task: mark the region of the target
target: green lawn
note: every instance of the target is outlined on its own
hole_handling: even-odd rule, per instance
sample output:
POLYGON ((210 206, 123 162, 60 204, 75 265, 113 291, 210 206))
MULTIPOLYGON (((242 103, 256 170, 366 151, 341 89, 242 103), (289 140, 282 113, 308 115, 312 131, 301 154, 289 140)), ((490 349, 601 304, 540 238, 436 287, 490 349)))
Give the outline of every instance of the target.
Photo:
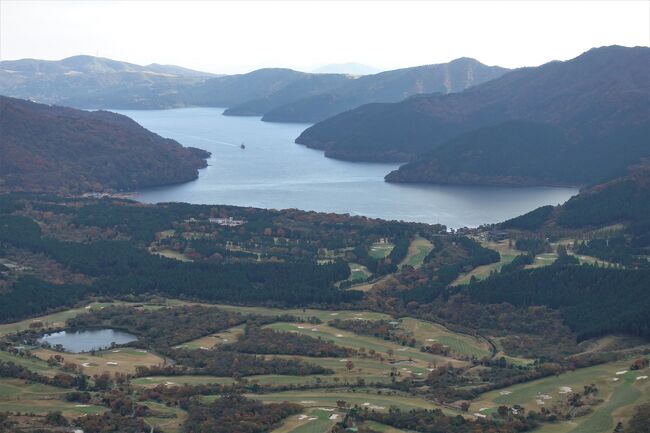
POLYGON ((421 266, 425 258, 433 249, 433 244, 428 240, 420 237, 416 237, 410 244, 406 258, 400 263, 400 267, 406 265, 417 267, 421 266))
POLYGON ((443 326, 408 317, 400 320, 399 328, 408 332, 415 337, 419 346, 426 345, 430 345, 435 342, 448 346, 452 352, 458 355, 476 356, 478 358, 490 355, 489 345, 486 341, 463 334, 455 333, 446 329, 443 326))
POLYGON ((378 259, 382 259, 388 256, 393 249, 394 245, 390 243, 376 243, 370 246, 369 255, 373 258, 378 259))
POLYGON ((351 262, 347 264, 350 268, 351 274, 348 280, 353 282, 358 281, 364 281, 373 274, 364 266, 360 264, 351 262))

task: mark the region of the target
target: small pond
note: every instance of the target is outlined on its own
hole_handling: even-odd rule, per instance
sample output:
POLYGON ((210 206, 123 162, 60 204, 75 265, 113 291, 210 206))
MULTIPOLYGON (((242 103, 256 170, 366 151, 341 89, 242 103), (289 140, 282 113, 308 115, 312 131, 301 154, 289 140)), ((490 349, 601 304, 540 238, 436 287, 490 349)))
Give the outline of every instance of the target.
POLYGON ((112 343, 121 344, 125 344, 137 340, 135 335, 122 331, 111 329, 87 329, 89 330, 71 331, 62 331, 44 335, 39 341, 50 344, 52 346, 61 345, 65 351, 75 353, 85 352, 110 348, 112 343))

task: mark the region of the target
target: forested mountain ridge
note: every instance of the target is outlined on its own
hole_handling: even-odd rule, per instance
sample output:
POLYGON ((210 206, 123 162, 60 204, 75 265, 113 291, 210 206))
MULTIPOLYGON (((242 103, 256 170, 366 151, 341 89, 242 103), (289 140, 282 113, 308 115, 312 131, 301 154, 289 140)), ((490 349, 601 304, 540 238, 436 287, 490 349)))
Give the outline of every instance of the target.
POLYGON ((277 107, 294 101, 298 98, 306 97, 340 87, 354 80, 352 76, 341 74, 311 74, 285 69, 263 69, 239 76, 230 76, 208 81, 201 86, 201 92, 208 96, 204 103, 198 94, 194 99, 197 104, 205 104, 231 107, 224 111, 224 115, 243 116, 261 116, 277 107))
POLYGON ((620 223, 638 225, 650 223, 650 164, 646 162, 632 168, 630 173, 624 176, 586 188, 563 204, 554 208, 550 206, 545 206, 499 224, 500 228, 511 229, 538 230, 548 227, 557 227, 575 229, 596 228, 620 223))
POLYGON ((144 187, 186 182, 198 177, 198 169, 206 166, 206 159, 210 153, 199 149, 184 147, 174 140, 163 138, 145 129, 126 116, 104 111, 90 112, 68 108, 44 105, 23 100, 0 96, 0 191, 53 191, 75 193, 92 191, 131 190, 144 187))
POLYGON ((647 143, 650 130, 650 48, 613 46, 593 49, 569 61, 548 63, 536 68, 522 68, 459 93, 416 97, 394 104, 369 104, 330 118, 305 130, 295 142, 326 151, 326 156, 350 160, 389 161, 415 161, 386 176, 388 181, 430 182, 472 184, 585 184, 624 173, 625 167, 650 153, 647 143), (555 161, 561 165, 552 179, 530 175, 531 171, 540 171, 543 164, 527 160, 524 156, 533 151, 545 161, 555 161), (509 166, 505 172, 496 165, 499 156, 521 154, 519 158, 509 158, 509 166), (552 155, 561 140, 566 140, 562 159, 552 155), (544 129, 546 136, 528 140, 536 129, 544 129), (521 127, 525 124, 511 121, 529 122, 533 130, 521 127), (456 144, 462 149, 460 155, 453 150, 456 144))
POLYGON ((262 120, 276 122, 316 122, 368 103, 377 102, 397 102, 414 95, 433 93, 449 93, 462 91, 470 87, 501 76, 509 70, 496 66, 487 66, 474 59, 468 58, 459 58, 448 63, 436 64, 393 70, 360 77, 328 92, 322 92, 312 96, 306 95, 292 102, 267 111, 262 120))

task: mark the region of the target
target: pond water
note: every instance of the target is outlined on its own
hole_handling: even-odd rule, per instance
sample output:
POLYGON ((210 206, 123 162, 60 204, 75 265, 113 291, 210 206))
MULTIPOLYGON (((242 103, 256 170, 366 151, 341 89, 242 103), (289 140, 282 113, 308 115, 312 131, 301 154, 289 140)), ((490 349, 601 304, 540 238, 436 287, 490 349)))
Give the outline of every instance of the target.
POLYGON ((223 116, 221 108, 187 108, 167 110, 113 110, 131 117, 145 127, 165 137, 173 138, 184 145, 201 148, 212 152, 208 168, 201 170, 197 180, 183 184, 149 189, 137 192, 134 199, 149 203, 174 201, 198 204, 224 204, 279 209, 290 208, 361 215, 385 219, 432 223, 440 223, 453 228, 499 222, 520 215, 543 205, 562 203, 579 191, 574 188, 510 188, 396 184, 384 183, 384 176, 399 166, 397 164, 346 162, 324 157, 323 153, 294 143, 295 138, 309 125, 303 124, 283 124, 262 122, 256 117, 239 117, 223 116), (245 149, 241 149, 241 143, 245 143, 245 149))
POLYGON ((117 344, 125 344, 137 340, 135 335, 122 331, 111 329, 88 329, 90 330, 70 331, 62 331, 44 335, 40 341, 48 343, 52 346, 61 345, 65 351, 74 353, 87 352, 93 350, 99 350, 109 348, 113 342, 117 344))

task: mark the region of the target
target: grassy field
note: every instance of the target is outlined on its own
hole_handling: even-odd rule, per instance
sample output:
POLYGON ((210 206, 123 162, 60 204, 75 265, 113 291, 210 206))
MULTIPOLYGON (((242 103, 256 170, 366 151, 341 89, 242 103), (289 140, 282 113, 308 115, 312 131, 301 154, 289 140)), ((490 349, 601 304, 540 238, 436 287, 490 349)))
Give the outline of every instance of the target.
POLYGON ((58 388, 46 385, 35 383, 29 383, 16 379, 10 379, 2 378, 0 381, 0 408, 2 411, 23 412, 32 412, 38 414, 42 414, 51 411, 60 411, 67 416, 74 417, 86 414, 102 413, 107 408, 91 405, 79 405, 59 400, 68 390, 58 388))
POLYGON ((586 368, 518 385, 484 394, 472 404, 470 411, 475 411, 481 408, 493 409, 502 404, 508 405, 519 404, 529 410, 538 410, 543 406, 539 404, 540 395, 547 395, 552 398, 544 401, 544 406, 550 406, 566 398, 568 394, 560 392, 562 387, 567 387, 576 392, 581 391, 585 385, 593 384, 599 389, 597 397, 605 401, 595 406, 591 414, 568 421, 547 425, 538 431, 545 433, 610 433, 618 421, 625 421, 632 413, 631 409, 634 405, 650 400, 650 384, 648 379, 636 379, 640 376, 650 376, 649 369, 638 371, 627 371, 631 361, 625 360, 586 368))
POLYGON ((132 349, 133 348, 123 348, 98 352, 93 356, 87 353, 61 353, 48 349, 40 348, 32 351, 34 355, 41 359, 46 360, 52 356, 57 355, 62 355, 66 362, 71 362, 80 366, 85 374, 91 375, 98 374, 105 372, 135 373, 136 366, 152 366, 163 364, 164 360, 159 356, 148 351, 132 349))
POLYGON ((112 305, 107 303, 92 303, 87 306, 78 308, 71 309, 55 313, 13 323, 0 325, 0 336, 29 329, 30 324, 37 322, 43 323, 45 327, 60 327, 64 326, 66 320, 86 312, 91 308, 101 308, 107 305, 112 305))
POLYGON ((468 272, 460 275, 451 285, 458 285, 469 284, 471 277, 475 277, 480 280, 487 278, 493 270, 500 270, 503 265, 511 263, 516 256, 522 254, 523 252, 515 249, 514 247, 509 245, 509 240, 508 239, 497 242, 480 242, 484 247, 498 251, 500 255, 500 262, 479 266, 468 272))
POLYGON ((400 322, 399 328, 411 333, 417 341, 418 345, 429 345, 435 342, 448 346, 452 352, 458 355, 482 357, 490 355, 490 346, 486 341, 468 335, 451 332, 442 326, 435 324, 411 318, 402 318, 400 322))
POLYGON ((353 282, 356 281, 364 281, 373 274, 364 266, 360 264, 351 262, 347 264, 350 268, 351 274, 348 280, 353 282))
POLYGON ((244 325, 238 325, 221 332, 209 335, 174 346, 177 348, 198 349, 203 348, 210 348, 235 341, 244 331, 244 325))
POLYGON ((7 362, 12 362, 15 364, 23 366, 35 372, 52 377, 58 373, 59 371, 55 368, 50 367, 46 362, 40 359, 35 359, 30 357, 13 355, 13 354, 4 351, 0 351, 0 361, 7 362))
POLYGON ((406 360, 412 358, 416 365, 408 369, 417 375, 423 375, 427 372, 425 369, 429 363, 435 364, 450 363, 457 365, 464 363, 454 359, 422 352, 417 347, 413 347, 402 346, 394 342, 370 336, 356 334, 349 331, 341 330, 324 324, 314 325, 307 323, 291 323, 279 322, 266 326, 270 328, 290 332, 295 332, 313 337, 320 337, 327 341, 332 341, 337 345, 350 348, 357 349, 363 348, 367 351, 373 350, 383 355, 388 359, 388 352, 392 350, 393 356, 396 360, 406 360))
POLYGON ((183 301, 172 299, 167 299, 164 304, 151 304, 133 303, 118 301, 106 303, 94 302, 82 307, 70 309, 54 313, 36 317, 12 323, 0 325, 0 336, 29 329, 30 325, 35 322, 40 322, 46 327, 64 327, 66 319, 68 319, 87 312, 92 309, 99 308, 99 309, 114 305, 139 306, 144 309, 154 309, 166 306, 170 306, 186 304, 191 304, 183 301))
MULTIPOLYGON (((327 384, 335 384, 335 377, 339 379, 339 383, 343 383, 347 382, 354 383, 357 378, 362 378, 369 382, 389 382, 389 377, 380 373, 370 374, 371 372, 367 371, 361 375, 356 369, 352 372, 348 373, 342 371, 335 375, 313 375, 303 376, 281 375, 257 375, 244 377, 245 380, 251 383, 257 383, 261 385, 285 385, 316 384, 320 383, 327 384)), ((230 384, 236 381, 231 377, 206 376, 201 375, 199 376, 154 376, 134 379, 132 382, 133 385, 149 388, 162 384, 169 386, 180 385, 221 384, 230 384)))
POLYGON ((340 420, 343 415, 338 411, 330 408, 314 408, 305 410, 302 414, 292 416, 287 418, 280 427, 272 431, 272 433, 329 433, 333 425, 340 420))
MULTIPOLYGON (((250 395, 248 396, 265 402, 281 402, 285 401, 300 404, 306 407, 314 407, 337 408, 336 402, 340 400, 346 401, 347 403, 381 411, 388 410, 392 405, 403 410, 440 408, 433 403, 420 398, 404 395, 389 393, 391 391, 383 390, 358 390, 355 392, 321 389, 323 390, 295 391, 290 391, 257 395, 250 395)), ((449 413, 457 414, 447 409, 442 409, 449 413)))
POLYGON ((159 417, 153 416, 145 417, 144 419, 149 425, 168 433, 181 433, 183 424, 187 417, 186 412, 180 409, 171 407, 152 401, 144 401, 142 403, 149 407, 154 413, 164 415, 159 417))
POLYGON ((383 242, 380 243, 375 243, 370 247, 369 251, 369 255, 373 258, 378 259, 382 259, 388 256, 395 246, 391 243, 383 242))
POLYGON ((184 262, 191 262, 192 260, 188 258, 188 257, 181 253, 170 249, 162 249, 164 250, 156 251, 150 250, 151 254, 156 254, 164 257, 184 262))
POLYGON ((369 311, 345 310, 328 310, 292 308, 285 309, 281 308, 253 307, 239 306, 223 304, 214 305, 226 311, 236 311, 245 314, 251 314, 268 315, 272 316, 285 314, 292 315, 306 319, 310 317, 316 317, 325 322, 338 318, 343 320, 361 318, 368 320, 378 320, 383 319, 388 320, 392 320, 390 315, 369 311))
POLYGON ((412 266, 416 268, 422 265, 425 257, 431 252, 433 248, 433 244, 428 240, 420 237, 416 237, 409 246, 407 255, 403 261, 401 262, 399 266, 407 265, 412 266))

